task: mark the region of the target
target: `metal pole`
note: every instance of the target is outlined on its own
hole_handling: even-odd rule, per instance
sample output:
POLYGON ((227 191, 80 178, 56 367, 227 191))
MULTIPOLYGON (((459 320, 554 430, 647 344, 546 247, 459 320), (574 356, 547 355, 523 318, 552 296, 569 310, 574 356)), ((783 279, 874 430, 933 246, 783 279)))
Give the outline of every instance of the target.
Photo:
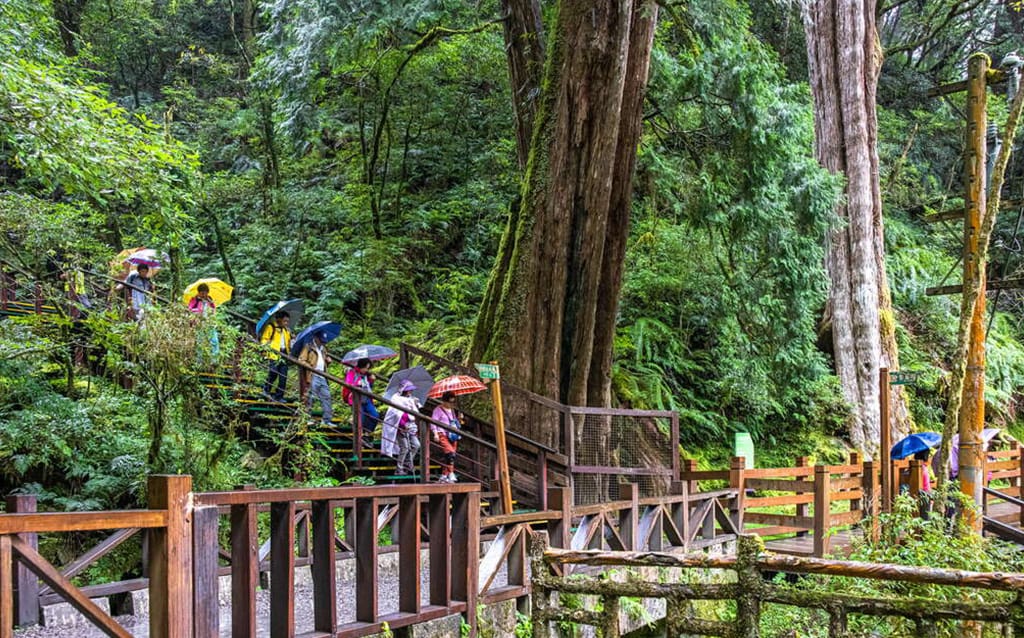
MULTIPOLYGON (((967 137, 965 159, 966 180, 964 236, 964 269, 963 278, 965 295, 970 282, 980 281, 979 297, 971 320, 967 361, 963 397, 959 415, 959 476, 961 491, 972 499, 980 507, 983 496, 982 490, 984 482, 981 448, 981 433, 984 421, 985 346, 984 339, 985 291, 985 274, 979 263, 979 236, 982 216, 986 206, 986 103, 987 97, 986 78, 990 65, 988 55, 974 54, 968 61, 967 137)), ((976 529, 980 530, 982 520, 978 516, 967 521, 976 529)))

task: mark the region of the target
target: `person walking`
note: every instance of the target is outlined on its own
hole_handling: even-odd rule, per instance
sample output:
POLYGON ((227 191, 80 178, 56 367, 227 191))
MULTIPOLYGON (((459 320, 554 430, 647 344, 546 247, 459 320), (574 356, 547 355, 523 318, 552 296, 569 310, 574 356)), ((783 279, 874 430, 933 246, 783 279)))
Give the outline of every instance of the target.
POLYGON ((300 369, 304 385, 309 387, 307 398, 307 407, 311 410, 314 400, 318 400, 322 409, 321 422, 325 425, 330 425, 333 419, 332 400, 330 389, 326 379, 323 375, 330 362, 325 346, 328 340, 326 333, 318 331, 300 353, 300 360, 309 367, 300 369))
POLYGON ((345 377, 345 383, 360 389, 363 393, 352 392, 349 388, 343 388, 342 398, 349 405, 353 407, 355 418, 360 420, 363 439, 365 444, 372 445, 374 433, 380 420, 380 415, 369 394, 375 379, 374 375, 370 372, 371 362, 369 358, 362 358, 357 361, 355 366, 348 370, 345 377))
MULTIPOLYGON (((462 436, 456 432, 446 430, 436 425, 431 425, 433 441, 438 444, 442 452, 440 460, 441 474, 438 481, 444 483, 453 483, 457 482, 454 465, 457 454, 458 441, 462 436)), ((439 404, 435 408, 431 416, 433 420, 446 424, 455 431, 461 429, 461 424, 454 406, 455 393, 447 392, 441 396, 439 404)))
POLYGON ((150 267, 145 264, 139 264, 135 272, 131 273, 125 280, 123 285, 119 284, 118 288, 126 289, 129 302, 128 319, 142 322, 146 308, 151 305, 151 298, 154 292, 154 285, 150 277, 150 267))
POLYGON ((421 406, 420 401, 412 394, 417 388, 415 384, 408 380, 403 380, 400 385, 399 394, 393 397, 392 401, 403 409, 389 407, 382 433, 386 432, 390 434, 393 428, 397 453, 396 460, 396 474, 407 476, 414 474, 414 460, 421 447, 418 436, 418 427, 415 417, 421 406))
MULTIPOLYGON (((216 305, 210 294, 209 286, 205 283, 201 283, 196 289, 196 295, 188 301, 188 310, 202 319, 211 322, 216 310, 216 305)), ((209 342, 209 354, 211 363, 215 363, 219 355, 219 335, 215 326, 211 325, 205 329, 209 342)), ((206 360, 201 350, 200 361, 206 360)))
POLYGON ((263 388, 263 393, 278 402, 283 402, 288 370, 288 362, 282 355, 287 354, 291 346, 291 335, 289 331, 289 315, 285 312, 279 312, 267 325, 260 336, 260 343, 269 348, 266 355, 269 361, 268 376, 263 388))

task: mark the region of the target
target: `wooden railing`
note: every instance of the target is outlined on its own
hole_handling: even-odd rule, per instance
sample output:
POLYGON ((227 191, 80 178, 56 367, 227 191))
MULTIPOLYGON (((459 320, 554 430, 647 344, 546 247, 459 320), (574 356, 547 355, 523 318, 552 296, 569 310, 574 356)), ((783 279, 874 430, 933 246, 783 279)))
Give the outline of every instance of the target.
POLYGON ((181 627, 182 619, 190 617, 192 606, 191 555, 190 478, 177 476, 150 476, 148 490, 149 510, 52 513, 19 512, 0 515, 0 638, 11 638, 13 625, 38 623, 40 581, 110 636, 130 638, 130 634, 89 598, 88 588, 79 588, 70 581, 76 570, 74 564, 60 570, 39 554, 37 536, 41 534, 111 530, 149 530, 148 577, 147 584, 152 602, 149 626, 151 636, 182 637, 192 634, 181 627))
POLYGON ((829 635, 836 638, 847 636, 849 618, 854 615, 908 618, 916 625, 915 635, 925 637, 938 636, 938 622, 951 620, 993 623, 1013 628, 1013 636, 1024 633, 1024 574, 987 573, 782 556, 762 553, 761 541, 750 534, 740 537, 736 556, 550 549, 543 533, 533 536, 530 552, 534 596, 532 637, 543 638, 558 635, 553 629, 552 622, 599 627, 605 638, 622 636, 622 596, 666 599, 665 629, 668 636, 697 635, 757 638, 761 635, 762 606, 772 604, 820 610, 826 614, 829 635), (1017 597, 999 602, 924 600, 908 595, 870 596, 821 591, 799 590, 765 579, 766 573, 818 574, 830 578, 866 579, 906 585, 919 584, 1013 592, 1017 597), (646 567, 720 570, 736 574, 734 578, 717 583, 620 581, 594 576, 564 577, 569 566, 597 566, 605 569, 646 567), (735 612, 731 620, 695 616, 690 601, 733 601, 735 612), (560 608, 553 593, 597 596, 599 600, 586 610, 560 608))
POLYGON ((737 496, 741 532, 758 535, 780 544, 775 549, 789 553, 805 553, 820 557, 829 553, 831 532, 856 526, 866 519, 873 523, 868 533, 875 535, 880 502, 877 465, 872 462, 861 462, 857 454, 853 454, 848 465, 829 466, 823 465, 810 466, 805 458, 799 458, 793 468, 746 469, 743 457, 733 458, 729 470, 698 471, 694 460, 684 460, 680 479, 687 484, 691 495, 699 492, 701 482, 716 482, 727 485, 737 496), (780 543, 785 539, 792 539, 799 542, 780 543))

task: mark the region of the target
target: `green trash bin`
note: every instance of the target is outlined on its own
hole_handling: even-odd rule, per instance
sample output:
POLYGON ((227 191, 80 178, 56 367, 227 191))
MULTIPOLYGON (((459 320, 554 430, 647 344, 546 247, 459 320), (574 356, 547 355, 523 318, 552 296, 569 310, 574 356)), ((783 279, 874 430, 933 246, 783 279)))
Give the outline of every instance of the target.
POLYGON ((745 469, 753 469, 755 466, 755 453, 753 441, 749 433, 743 432, 739 432, 734 434, 734 456, 739 457, 741 456, 745 458, 745 469))

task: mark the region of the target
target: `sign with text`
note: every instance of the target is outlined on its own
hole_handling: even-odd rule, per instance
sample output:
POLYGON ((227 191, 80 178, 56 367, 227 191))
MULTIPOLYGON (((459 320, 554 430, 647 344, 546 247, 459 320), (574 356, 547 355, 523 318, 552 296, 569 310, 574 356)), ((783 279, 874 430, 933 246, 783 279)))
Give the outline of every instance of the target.
POLYGON ((916 383, 919 378, 923 375, 923 371, 892 371, 890 374, 890 385, 912 385, 916 383))
POLYGON ((499 370, 499 366, 495 364, 476 363, 475 366, 478 371, 481 378, 484 379, 491 379, 496 380, 500 378, 499 370))

